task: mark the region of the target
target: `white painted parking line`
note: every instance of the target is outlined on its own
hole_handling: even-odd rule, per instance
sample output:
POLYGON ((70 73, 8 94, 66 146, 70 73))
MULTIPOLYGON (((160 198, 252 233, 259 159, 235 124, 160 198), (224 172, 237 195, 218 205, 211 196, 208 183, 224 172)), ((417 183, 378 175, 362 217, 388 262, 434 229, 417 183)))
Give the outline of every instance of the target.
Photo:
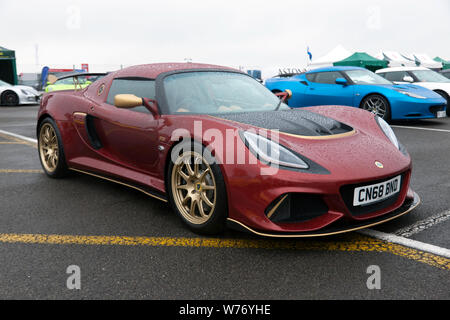
POLYGON ((450 130, 444 129, 427 128, 421 127, 413 127, 407 126, 391 125, 391 127, 396 128, 403 128, 408 129, 421 130, 430 131, 443 132, 450 133, 450 130))
POLYGON ((406 237, 413 235, 425 230, 450 219, 450 208, 449 210, 436 214, 425 219, 417 222, 409 226, 400 229, 395 232, 395 235, 406 237))
POLYGON ((32 123, 24 123, 8 124, 2 124, 3 129, 4 128, 17 127, 32 126, 36 126, 36 123, 34 122, 32 123))
POLYGON ((0 128, 0 133, 5 135, 9 135, 9 136, 24 140, 33 143, 37 143, 37 139, 30 138, 22 135, 17 134, 7 131, 1 130, 0 128))
POLYGON ((448 258, 450 258, 450 250, 448 249, 429 244, 414 240, 403 237, 393 234, 385 233, 378 231, 370 229, 359 230, 358 232, 364 235, 379 239, 385 241, 392 243, 399 244, 411 248, 419 250, 424 252, 433 254, 448 258))

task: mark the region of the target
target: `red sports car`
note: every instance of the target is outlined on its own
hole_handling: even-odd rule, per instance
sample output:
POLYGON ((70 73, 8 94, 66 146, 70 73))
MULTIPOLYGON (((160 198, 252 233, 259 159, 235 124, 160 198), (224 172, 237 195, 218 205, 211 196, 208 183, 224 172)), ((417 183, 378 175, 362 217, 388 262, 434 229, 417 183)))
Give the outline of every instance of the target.
POLYGON ((419 197, 410 189, 411 159, 387 123, 370 112, 349 107, 323 106, 291 110, 284 102, 290 93, 273 94, 253 78, 237 70, 219 66, 189 63, 165 63, 136 66, 113 72, 84 89, 46 93, 42 99, 37 124, 38 148, 42 166, 48 176, 56 178, 63 177, 71 170, 91 175, 134 188, 162 201, 168 201, 184 222, 195 232, 206 234, 218 233, 228 225, 260 235, 282 237, 322 236, 355 230, 388 221, 407 213, 419 204, 419 197))

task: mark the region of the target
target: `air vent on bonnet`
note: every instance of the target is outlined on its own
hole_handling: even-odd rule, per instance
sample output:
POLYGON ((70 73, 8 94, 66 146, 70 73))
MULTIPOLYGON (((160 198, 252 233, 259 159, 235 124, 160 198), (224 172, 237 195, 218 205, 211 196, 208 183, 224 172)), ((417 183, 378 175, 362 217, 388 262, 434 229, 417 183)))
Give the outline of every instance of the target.
POLYGON ((299 109, 293 110, 283 110, 263 112, 236 113, 228 114, 216 114, 213 116, 221 118, 254 126, 261 128, 276 130, 286 133, 305 136, 325 136, 345 133, 353 130, 353 128, 345 124, 338 121, 316 113, 299 109))

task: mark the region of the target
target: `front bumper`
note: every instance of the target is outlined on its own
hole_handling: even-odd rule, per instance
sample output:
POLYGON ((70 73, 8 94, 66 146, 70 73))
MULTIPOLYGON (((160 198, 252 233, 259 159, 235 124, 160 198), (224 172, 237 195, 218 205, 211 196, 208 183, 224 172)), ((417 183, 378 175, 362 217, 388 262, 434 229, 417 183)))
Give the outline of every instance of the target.
POLYGON ((411 166, 406 159, 403 165, 394 159, 390 162, 386 161, 384 169, 372 169, 365 166, 363 161, 359 161, 360 169, 357 163, 353 163, 353 168, 345 168, 339 172, 327 174, 312 174, 295 172, 288 170, 280 170, 274 175, 266 176, 260 175, 255 171, 253 166, 245 166, 246 170, 235 168, 235 174, 227 177, 227 186, 229 214, 229 221, 242 225, 251 230, 264 234, 328 234, 322 230, 338 225, 347 226, 342 228, 351 230, 355 224, 369 225, 374 221, 383 220, 399 208, 405 205, 408 199, 414 198, 414 193, 409 188, 411 173, 411 166), (381 201, 365 206, 363 210, 352 206, 353 200, 353 188, 360 186, 368 186, 389 180, 401 174, 401 187, 398 193, 381 201), (349 195, 349 187, 352 193, 349 195))
POLYGON ((445 111, 447 107, 445 103, 442 102, 442 99, 425 99, 421 100, 417 99, 412 100, 395 100, 391 102, 391 107, 392 119, 429 119, 437 117, 437 111, 445 111))
POLYGON ((40 104, 41 95, 28 95, 22 94, 20 95, 19 96, 19 104, 22 105, 40 104))
POLYGON ((256 230, 238 221, 228 217, 228 226, 233 229, 241 231, 248 232, 261 236, 269 237, 286 238, 315 237, 324 236, 328 236, 355 231, 377 225, 394 219, 406 214, 418 206, 421 201, 419 196, 411 190, 409 190, 408 194, 402 206, 391 212, 372 219, 361 221, 339 221, 319 230, 304 232, 292 232, 288 233, 284 232, 265 232, 256 230))

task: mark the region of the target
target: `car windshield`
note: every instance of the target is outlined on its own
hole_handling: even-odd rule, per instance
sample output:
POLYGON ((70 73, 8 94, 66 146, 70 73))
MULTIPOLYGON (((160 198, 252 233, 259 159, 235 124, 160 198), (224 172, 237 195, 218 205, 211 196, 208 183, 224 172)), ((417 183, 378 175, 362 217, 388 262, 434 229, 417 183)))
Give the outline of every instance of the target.
POLYGON ((420 81, 418 82, 450 82, 450 80, 442 75, 434 71, 430 70, 411 70, 413 71, 409 71, 420 81))
POLYGON ((368 70, 358 69, 354 69, 356 70, 350 70, 344 71, 351 80, 356 84, 381 85, 388 84, 393 84, 392 82, 368 70))
MULTIPOLYGON (((164 88, 167 99, 168 107, 168 112, 172 114, 190 113, 199 114, 216 114, 246 112, 257 112, 274 110, 280 102, 279 98, 258 82, 249 76, 233 72, 200 71, 202 72, 186 72, 175 74, 168 76, 164 79, 164 88)), ((286 104, 282 103, 279 109, 286 109, 290 108, 286 104)))
POLYGON ((10 84, 5 82, 1 80, 0 81, 0 86, 12 86, 10 84))

